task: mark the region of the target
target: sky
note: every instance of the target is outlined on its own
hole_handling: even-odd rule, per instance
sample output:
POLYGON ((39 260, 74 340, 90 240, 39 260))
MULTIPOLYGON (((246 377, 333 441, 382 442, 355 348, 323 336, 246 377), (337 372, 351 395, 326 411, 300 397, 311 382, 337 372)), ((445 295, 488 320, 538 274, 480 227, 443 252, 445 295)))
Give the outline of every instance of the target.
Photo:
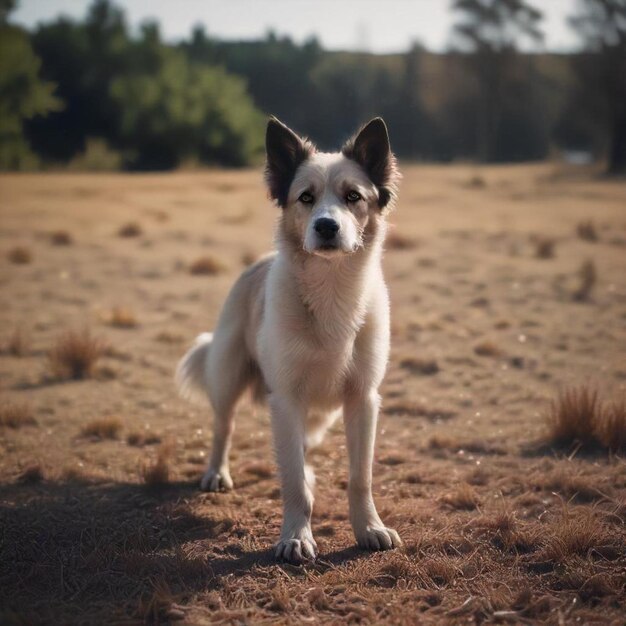
MULTIPOLYGON (((116 0, 116 4, 124 9, 131 27, 136 28, 145 20, 154 19, 160 22, 162 35, 168 42, 187 38, 194 24, 203 24, 208 34, 224 40, 261 38, 271 29, 280 35, 289 35, 298 43, 315 34, 325 48, 333 50, 358 50, 379 53, 404 52, 414 40, 434 51, 442 51, 448 48, 454 17, 450 10, 450 0, 116 0)), ((575 12, 577 0, 531 0, 531 4, 543 11, 544 43, 539 49, 566 52, 578 48, 578 40, 566 23, 567 16, 575 12)), ((18 8, 12 15, 11 21, 30 28, 43 21, 48 21, 62 15, 80 19, 85 15, 91 0, 18 0, 18 8)), ((523 46, 527 49, 538 49, 530 46, 523 46)))

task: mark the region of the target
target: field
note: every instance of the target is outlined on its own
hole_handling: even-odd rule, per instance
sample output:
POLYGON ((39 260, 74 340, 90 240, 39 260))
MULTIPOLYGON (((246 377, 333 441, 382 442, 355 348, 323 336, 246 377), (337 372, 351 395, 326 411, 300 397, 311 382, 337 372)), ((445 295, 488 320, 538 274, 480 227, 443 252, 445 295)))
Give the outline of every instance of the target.
MULTIPOLYGON (((456 623, 623 624, 626 613, 626 471, 623 428, 600 442, 590 436, 550 438, 548 419, 560 390, 596 390, 605 409, 588 403, 587 412, 623 416, 626 379, 626 184, 546 164, 514 167, 407 166, 384 260, 392 301, 392 356, 385 382, 374 472, 374 492, 383 521, 399 531, 405 546, 394 552, 370 554, 356 550, 347 518, 347 457, 340 423, 313 456, 317 482, 313 527, 321 553, 316 563, 300 567, 274 564, 271 549, 280 528, 280 498, 266 412, 244 400, 239 408, 232 457, 233 493, 203 494, 197 487, 211 441, 209 408, 178 400, 173 381, 174 365, 198 332, 212 329, 229 286, 244 267, 271 247, 276 209, 269 204, 259 170, 188 172, 158 175, 3 174, 0 183, 0 624, 271 623, 451 624, 456 623)), ((565 422, 586 406, 579 394, 561 407, 565 422)))

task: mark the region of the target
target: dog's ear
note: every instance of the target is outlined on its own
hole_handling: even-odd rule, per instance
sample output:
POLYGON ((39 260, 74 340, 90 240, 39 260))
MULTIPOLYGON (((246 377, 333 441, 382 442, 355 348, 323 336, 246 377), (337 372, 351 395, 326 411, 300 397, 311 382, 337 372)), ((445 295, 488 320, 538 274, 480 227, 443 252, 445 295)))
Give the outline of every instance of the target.
POLYGON ((282 207, 286 206, 289 189, 299 165, 309 157, 315 150, 313 145, 307 140, 300 137, 276 118, 272 116, 268 122, 266 132, 266 165, 265 174, 271 197, 282 207))
POLYGON ((396 196, 396 186, 400 176, 395 157, 391 151, 387 128, 382 118, 378 117, 373 119, 360 129, 356 135, 343 146, 342 152, 345 156, 359 163, 379 190, 379 208, 385 207, 396 196))

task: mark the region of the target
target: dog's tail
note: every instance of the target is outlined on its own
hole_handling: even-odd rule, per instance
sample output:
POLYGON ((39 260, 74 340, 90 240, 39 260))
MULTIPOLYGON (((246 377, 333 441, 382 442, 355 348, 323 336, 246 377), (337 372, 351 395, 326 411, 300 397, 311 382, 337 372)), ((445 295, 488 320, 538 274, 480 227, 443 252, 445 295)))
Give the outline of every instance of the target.
POLYGON ((207 372, 209 351, 213 340, 213 333, 202 333, 196 339, 193 346, 185 355, 178 364, 176 371, 175 378, 178 389, 181 396, 186 399, 198 401, 207 397, 207 372))

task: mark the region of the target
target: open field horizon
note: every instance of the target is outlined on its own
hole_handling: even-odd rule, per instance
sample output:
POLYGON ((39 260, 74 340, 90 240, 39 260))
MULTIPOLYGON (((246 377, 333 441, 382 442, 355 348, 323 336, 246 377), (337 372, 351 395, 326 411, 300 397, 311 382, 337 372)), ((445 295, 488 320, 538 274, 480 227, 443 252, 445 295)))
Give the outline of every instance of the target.
POLYGON ((321 551, 317 563, 301 567, 274 564, 271 548, 279 532, 281 507, 267 412, 243 400, 237 411, 231 466, 235 491, 208 495, 197 488, 211 442, 210 409, 178 399, 173 381, 174 366, 197 334, 213 328, 226 294, 244 267, 270 250, 278 210, 268 201, 260 169, 136 174, 2 174, 0 184, 0 623, 340 623, 567 623, 622 624, 626 608, 626 464, 620 454, 571 447, 557 448, 546 441, 546 415, 559 390, 590 383, 606 401, 624 398, 626 386, 626 184, 553 164, 485 166, 406 165, 383 264, 392 302, 392 354, 385 380, 374 467, 374 494, 383 520, 400 531, 403 549, 371 555, 356 549, 347 517, 347 460, 341 423, 333 429, 311 459, 318 475, 312 527, 321 551), (92 370, 85 380, 68 380, 49 355, 68 332, 87 332, 100 342, 92 370), (7 407, 22 415, 11 427, 7 407))

